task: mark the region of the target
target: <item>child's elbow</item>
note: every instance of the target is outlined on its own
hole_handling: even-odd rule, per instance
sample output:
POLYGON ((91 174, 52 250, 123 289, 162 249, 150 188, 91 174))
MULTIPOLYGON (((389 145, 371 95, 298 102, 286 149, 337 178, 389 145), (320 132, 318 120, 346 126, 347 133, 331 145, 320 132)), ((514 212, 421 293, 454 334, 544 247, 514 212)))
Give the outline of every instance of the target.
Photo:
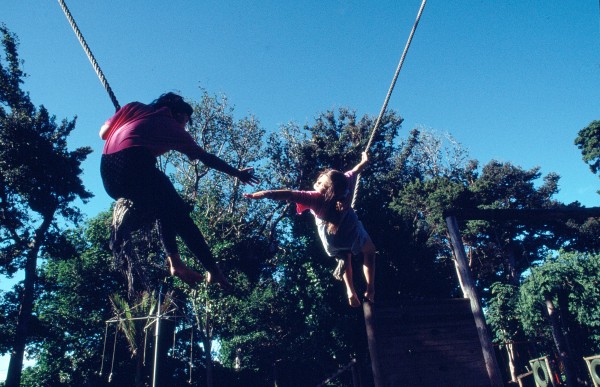
POLYGON ((99 135, 102 140, 106 140, 106 139, 108 136, 109 128, 111 127, 107 124, 105 124, 100 128, 99 135))

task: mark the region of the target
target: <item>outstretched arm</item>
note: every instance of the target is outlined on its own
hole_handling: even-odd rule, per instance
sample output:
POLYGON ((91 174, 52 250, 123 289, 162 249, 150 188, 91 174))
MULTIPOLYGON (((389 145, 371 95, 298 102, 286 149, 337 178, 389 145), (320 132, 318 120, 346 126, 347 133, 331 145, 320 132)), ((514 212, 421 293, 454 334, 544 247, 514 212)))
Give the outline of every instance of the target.
POLYGON ((282 189, 284 190, 270 190, 258 191, 254 193, 244 194, 244 197, 250 199, 261 199, 284 200, 288 200, 292 199, 292 190, 282 189))
POLYGON ((253 168, 246 168, 239 170, 233 167, 223 160, 217 156, 207 152, 198 153, 196 158, 204 164, 209 167, 237 178, 243 183, 253 185, 258 183, 261 181, 256 177, 254 176, 254 172, 253 168))
POLYGON ((369 161, 367 152, 365 151, 366 152, 362 152, 361 160, 351 171, 355 174, 361 173, 364 168, 368 162, 369 161))

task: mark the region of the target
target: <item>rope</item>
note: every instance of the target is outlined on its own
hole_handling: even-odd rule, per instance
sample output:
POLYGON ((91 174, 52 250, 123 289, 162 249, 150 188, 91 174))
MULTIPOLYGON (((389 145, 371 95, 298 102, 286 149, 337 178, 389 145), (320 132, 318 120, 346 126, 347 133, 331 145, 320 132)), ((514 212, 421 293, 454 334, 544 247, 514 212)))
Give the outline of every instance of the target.
POLYGON ((64 1, 65 0, 58 0, 59 3, 68 20, 93 67, 96 73, 105 89, 108 93, 111 100, 116 110, 119 110, 120 106, 113 92, 104 75, 92 53, 83 36, 73 18, 64 1))
MULTIPOLYGON (((373 128, 370 137, 366 146, 365 151, 368 152, 374 139, 377 130, 385 112, 398 77, 415 32, 419 22, 427 0, 423 0, 419 10, 414 24, 411 31, 400 60, 396 70, 379 115, 373 128)), ((361 174, 359 172, 354 190, 353 197, 351 205, 353 209, 355 206, 361 174)))

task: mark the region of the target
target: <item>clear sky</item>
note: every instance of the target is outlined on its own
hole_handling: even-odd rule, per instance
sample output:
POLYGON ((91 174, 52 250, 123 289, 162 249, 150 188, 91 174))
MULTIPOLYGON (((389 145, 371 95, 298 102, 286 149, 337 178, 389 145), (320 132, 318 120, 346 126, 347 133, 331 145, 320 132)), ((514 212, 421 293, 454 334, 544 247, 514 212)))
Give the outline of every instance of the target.
MULTIPOLYGON (((422 0, 362 1, 165 1, 133 0, 79 1, 65 0, 121 105, 134 100, 149 102, 165 91, 180 91, 185 97, 198 99, 201 86, 211 94, 224 93, 235 108, 236 119, 253 114, 266 130, 276 130, 284 122, 311 123, 320 112, 347 106, 361 114, 378 115, 422 0)), ((522 1, 428 0, 389 105, 405 119, 401 137, 417 126, 452 134, 482 165, 491 160, 509 161, 526 169, 540 165, 542 173, 557 172, 561 177, 559 200, 566 202, 578 200, 585 206, 600 206, 600 180, 590 171, 573 142, 579 130, 600 117, 600 14, 598 0, 558 1, 522 1)), ((103 189, 97 172, 102 145, 97 133, 99 127, 115 110, 60 8, 59 1, 1 0, 0 18, 20 39, 19 53, 28 77, 24 86, 36 105, 44 104, 57 119, 79 117, 69 147, 90 146, 95 150, 84 165, 84 185, 97 196, 82 208, 90 217, 107 208, 111 201, 103 189)))
MULTIPOLYGON (((204 87, 210 94, 225 94, 235 107, 236 119, 253 114, 268 131, 288 122, 311 123, 320 112, 341 107, 354 108, 359 115, 378 115, 422 0, 326 1, 130 0, 79 1, 65 0, 121 105, 134 100, 149 102, 165 91, 176 91, 196 100, 204 87)), ((578 199, 584 206, 600 206, 600 179, 591 173, 573 142, 579 130, 600 117, 600 13, 598 0, 559 1, 524 0, 429 0, 426 6, 389 105, 405 119, 401 138, 416 126, 451 133, 482 165, 493 159, 507 161, 527 169, 540 165, 542 173, 557 172, 561 177, 561 191, 557 199, 569 203, 578 199)), ((70 147, 91 146, 95 151, 84 164, 84 185, 97 196, 81 208, 90 216, 108 208, 111 201, 102 188, 98 171, 102 143, 97 134, 101 124, 115 111, 56 0, 1 0, 0 20, 20 38, 19 53, 28 76, 24 85, 36 105, 44 104, 58 119, 78 117, 77 125, 69 143, 70 147)))

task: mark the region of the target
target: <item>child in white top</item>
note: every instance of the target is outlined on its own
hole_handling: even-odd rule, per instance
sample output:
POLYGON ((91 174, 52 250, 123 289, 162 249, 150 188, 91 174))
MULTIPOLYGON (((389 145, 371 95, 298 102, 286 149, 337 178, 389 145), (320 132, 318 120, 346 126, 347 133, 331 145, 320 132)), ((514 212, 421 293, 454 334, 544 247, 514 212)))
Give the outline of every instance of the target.
POLYGON ((314 216, 319 235, 328 256, 341 256, 345 264, 345 269, 343 277, 350 306, 357 307, 361 304, 354 288, 351 260, 352 254, 364 253, 363 270, 366 282, 366 289, 364 296, 367 301, 374 302, 375 289, 374 284, 376 249, 371 239, 351 206, 351 198, 356 182, 356 177, 364 168, 368 161, 367 153, 363 152, 361 161, 352 169, 344 173, 336 170, 327 170, 320 174, 313 186, 314 191, 279 190, 267 190, 243 195, 248 199, 259 199, 285 200, 297 203, 297 214, 309 209, 314 216))

